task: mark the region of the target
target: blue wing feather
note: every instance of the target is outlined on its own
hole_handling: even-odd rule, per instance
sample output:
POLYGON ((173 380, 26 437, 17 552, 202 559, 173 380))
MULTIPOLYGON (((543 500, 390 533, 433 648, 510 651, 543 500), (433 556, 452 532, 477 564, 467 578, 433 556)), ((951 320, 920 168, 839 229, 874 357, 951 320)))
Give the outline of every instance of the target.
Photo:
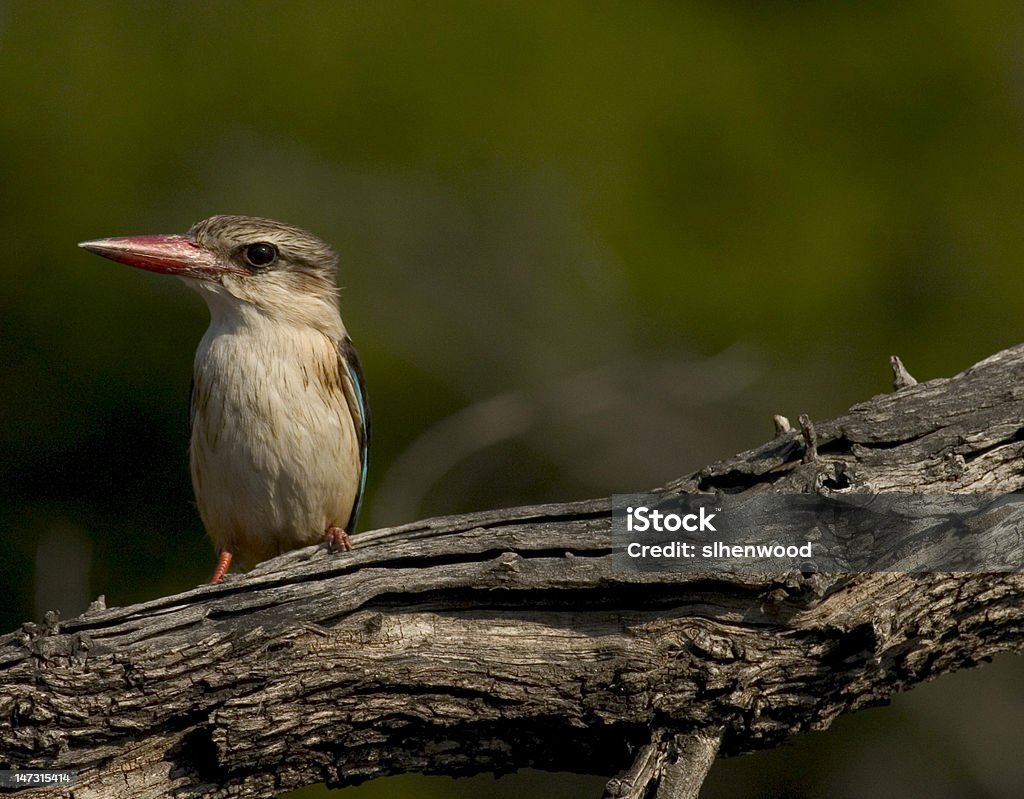
POLYGON ((354 530, 363 499, 368 468, 368 455, 371 431, 370 414, 363 371, 358 355, 350 338, 347 336, 338 343, 339 363, 342 384, 351 415, 355 424, 360 448, 360 483, 346 529, 350 533, 354 530))

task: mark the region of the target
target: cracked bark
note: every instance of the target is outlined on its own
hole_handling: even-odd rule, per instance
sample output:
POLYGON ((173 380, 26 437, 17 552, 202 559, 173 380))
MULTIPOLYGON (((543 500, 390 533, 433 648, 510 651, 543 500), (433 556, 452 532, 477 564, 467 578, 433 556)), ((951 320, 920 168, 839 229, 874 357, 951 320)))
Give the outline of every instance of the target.
MULTIPOLYGON (((79 771, 74 797, 264 797, 317 781, 340 787, 387 774, 411 771, 457 775, 531 767, 609 774, 607 797, 693 797, 714 757, 773 747, 795 732, 826 728, 839 714, 879 703, 917 682, 1023 647, 1024 579, 1021 574, 835 574, 762 579, 752 575, 635 574, 612 568, 608 498, 440 518, 358 535, 353 553, 330 556, 320 547, 292 552, 229 581, 126 608, 97 609, 67 622, 32 625, 0 638, 0 768, 55 768, 79 771)), ((664 486, 662 492, 729 491, 1012 492, 1024 484, 1024 346, 995 354, 957 377, 912 385, 854 406, 845 416, 786 430, 764 445, 664 486)), ((21 797, 62 795, 49 788, 19 792, 21 797)))

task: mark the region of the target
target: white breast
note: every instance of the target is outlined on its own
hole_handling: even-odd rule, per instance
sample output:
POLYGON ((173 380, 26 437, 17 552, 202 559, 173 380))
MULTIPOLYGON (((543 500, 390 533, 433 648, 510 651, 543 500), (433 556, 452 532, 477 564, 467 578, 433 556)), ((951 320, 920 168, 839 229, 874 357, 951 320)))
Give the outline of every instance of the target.
POLYGON ((242 561, 255 562, 287 550, 320 541, 327 526, 345 527, 358 491, 360 467, 357 434, 338 378, 338 354, 334 340, 319 330, 268 318, 254 309, 219 315, 211 302, 212 321, 196 352, 190 461, 197 504, 208 533, 217 547, 232 550, 242 561))

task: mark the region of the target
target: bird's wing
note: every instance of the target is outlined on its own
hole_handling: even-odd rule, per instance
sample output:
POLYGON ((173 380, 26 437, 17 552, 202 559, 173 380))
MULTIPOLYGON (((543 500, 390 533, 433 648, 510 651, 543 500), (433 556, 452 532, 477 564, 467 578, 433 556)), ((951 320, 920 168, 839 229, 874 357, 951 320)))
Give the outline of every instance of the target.
POLYGON ((359 357, 350 338, 346 336, 338 342, 339 366, 339 373, 347 404, 356 428, 360 450, 360 482, 351 514, 346 528, 346 532, 352 532, 357 522, 364 492, 368 465, 368 451, 370 442, 371 424, 364 377, 359 357))

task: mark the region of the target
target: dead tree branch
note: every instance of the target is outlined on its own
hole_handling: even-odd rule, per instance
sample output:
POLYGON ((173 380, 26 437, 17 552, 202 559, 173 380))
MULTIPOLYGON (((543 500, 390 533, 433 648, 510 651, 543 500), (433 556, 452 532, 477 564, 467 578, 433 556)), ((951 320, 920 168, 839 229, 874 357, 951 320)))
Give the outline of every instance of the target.
MULTIPOLYGON (((240 578, 126 608, 96 609, 72 621, 32 625, 0 639, 0 768, 70 769, 80 774, 74 797, 270 797, 289 788, 322 781, 339 787, 386 774, 412 771, 457 775, 532 767, 610 774, 607 797, 694 797, 714 757, 774 746, 796 732, 827 727, 840 713, 885 702, 894 692, 945 672, 971 666, 1024 643, 1024 576, 1018 573, 795 575, 784 580, 716 575, 636 574, 612 568, 609 499, 438 518, 360 535, 353 553, 333 556, 316 547, 287 554, 240 578)), ((726 491, 1013 492, 1024 484, 1024 346, 1001 352, 953 378, 912 385, 852 407, 846 416, 785 429, 769 443, 663 487, 670 492, 726 491)), ((18 796, 60 796, 50 787, 18 796)))

